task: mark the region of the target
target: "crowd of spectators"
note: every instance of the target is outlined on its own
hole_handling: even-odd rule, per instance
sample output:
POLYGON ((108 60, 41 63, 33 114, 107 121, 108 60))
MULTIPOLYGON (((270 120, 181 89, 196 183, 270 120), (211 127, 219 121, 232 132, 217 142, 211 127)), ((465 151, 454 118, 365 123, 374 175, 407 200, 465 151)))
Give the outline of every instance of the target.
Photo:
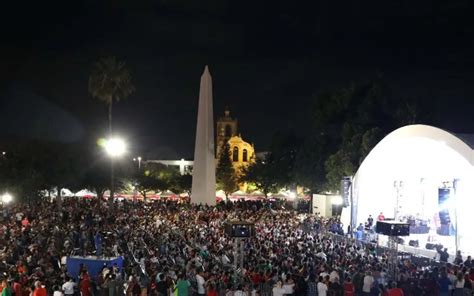
POLYGON ((0 247, 1 296, 52 296, 73 295, 91 296, 222 295, 228 296, 281 295, 389 295, 471 295, 474 276, 474 262, 469 260, 441 266, 418 266, 409 260, 399 260, 397 279, 391 279, 388 273, 388 258, 384 255, 376 255, 374 246, 349 239, 337 240, 325 230, 342 233, 344 228, 337 220, 299 214, 280 205, 260 201, 250 202, 222 203, 215 207, 197 206, 167 201, 149 203, 125 201, 117 202, 113 205, 95 200, 71 199, 63 202, 60 209, 57 204, 44 201, 14 204, 1 208, 0 247), (255 223, 255 235, 244 243, 244 267, 236 269, 233 265, 233 242, 224 232, 224 223, 229 220, 241 220, 255 223), (124 256, 123 270, 116 265, 105 266, 98 275, 89 274, 87 266, 80 266, 75 278, 66 267, 66 258, 72 255, 106 257, 124 256))

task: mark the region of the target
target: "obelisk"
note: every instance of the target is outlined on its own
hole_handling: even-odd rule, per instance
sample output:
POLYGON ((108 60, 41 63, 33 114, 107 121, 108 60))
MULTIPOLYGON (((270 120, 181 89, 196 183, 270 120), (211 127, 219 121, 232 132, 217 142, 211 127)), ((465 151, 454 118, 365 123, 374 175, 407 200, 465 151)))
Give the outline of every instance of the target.
POLYGON ((201 77, 198 110, 194 158, 191 198, 191 203, 196 204, 216 205, 216 189, 214 139, 214 131, 212 89, 212 79, 207 65, 201 77))

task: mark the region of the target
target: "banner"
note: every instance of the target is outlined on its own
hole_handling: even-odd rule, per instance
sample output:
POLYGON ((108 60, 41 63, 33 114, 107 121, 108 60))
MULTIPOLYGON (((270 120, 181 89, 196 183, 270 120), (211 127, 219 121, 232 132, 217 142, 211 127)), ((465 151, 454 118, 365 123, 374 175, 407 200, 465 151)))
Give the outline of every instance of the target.
POLYGON ((343 202, 343 207, 348 207, 350 204, 351 187, 352 183, 351 181, 351 177, 344 177, 341 182, 341 190, 343 202))
POLYGON ((123 263, 123 257, 100 258, 94 257, 84 257, 74 256, 72 257, 68 257, 66 263, 67 270, 70 275, 77 280, 79 275, 79 269, 81 264, 87 267, 87 271, 92 278, 96 278, 101 271, 104 266, 111 267, 116 263, 122 273, 123 263))

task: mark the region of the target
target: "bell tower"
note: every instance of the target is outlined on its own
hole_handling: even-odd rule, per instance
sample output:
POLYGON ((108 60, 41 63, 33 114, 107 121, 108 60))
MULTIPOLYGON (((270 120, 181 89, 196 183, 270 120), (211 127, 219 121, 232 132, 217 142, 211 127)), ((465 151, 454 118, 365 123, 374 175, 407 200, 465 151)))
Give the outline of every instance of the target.
POLYGON ((227 105, 224 111, 224 116, 220 117, 217 121, 216 132, 216 157, 218 158, 221 149, 226 142, 232 137, 238 135, 238 123, 237 119, 233 119, 230 115, 230 111, 227 105))

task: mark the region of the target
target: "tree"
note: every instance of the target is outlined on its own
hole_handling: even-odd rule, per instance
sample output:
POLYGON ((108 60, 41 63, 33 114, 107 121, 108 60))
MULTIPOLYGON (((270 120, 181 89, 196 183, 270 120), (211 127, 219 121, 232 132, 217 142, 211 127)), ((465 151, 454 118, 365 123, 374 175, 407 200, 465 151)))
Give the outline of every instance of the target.
POLYGON ((240 182, 244 182, 253 183, 257 189, 263 192, 266 198, 270 192, 277 192, 280 188, 278 185, 277 179, 274 174, 273 165, 273 160, 267 155, 264 160, 257 159, 255 163, 243 168, 242 175, 239 179, 240 182))
POLYGON ((87 166, 84 172, 83 179, 83 186, 91 191, 95 191, 99 200, 103 199, 103 195, 110 185, 109 173, 106 165, 102 160, 101 162, 91 161, 87 166))
POLYGON ((142 171, 138 173, 137 174, 134 179, 134 185, 136 189, 143 197, 146 202, 147 195, 147 192, 152 191, 154 191, 165 186, 163 180, 158 179, 152 175, 147 171, 142 171))
POLYGON ((98 61, 94 66, 89 77, 89 82, 88 89, 93 98, 95 98, 105 103, 108 107, 109 133, 112 134, 112 110, 113 102, 125 99, 135 91, 135 88, 132 83, 130 72, 123 61, 119 61, 114 57, 107 57, 98 61))
POLYGON ((320 118, 316 119, 316 133, 319 138, 329 142, 327 153, 324 158, 325 178, 325 190, 334 191, 339 190, 342 177, 355 174, 364 159, 375 145, 382 139, 384 135, 405 124, 412 124, 417 122, 417 104, 415 100, 400 99, 393 96, 389 88, 380 79, 365 83, 355 84, 348 88, 336 91, 329 95, 325 95, 318 98, 317 108, 316 112, 320 118), (335 117, 338 122, 333 122, 335 117))
POLYGON ((186 174, 180 175, 182 174, 177 174, 171 182, 171 185, 170 190, 176 193, 186 193, 190 194, 191 193, 192 183, 192 175, 190 174, 186 174))
MULTIPOLYGON (((102 59, 95 64, 90 75, 88 88, 90 93, 93 97, 105 102, 108 106, 109 136, 111 138, 113 134, 112 125, 112 108, 114 100, 119 101, 126 98, 133 93, 135 89, 132 83, 130 74, 124 62, 118 60, 114 57, 108 57, 102 59)), ((113 204, 114 190, 114 159, 111 157, 110 164, 110 175, 111 179, 110 183, 110 203, 113 204)))
POLYGON ((301 147, 301 140, 296 135, 293 130, 284 130, 276 132, 273 136, 269 151, 266 156, 266 163, 272 165, 272 173, 278 186, 282 188, 296 185, 296 175, 295 168, 298 152, 301 147))
POLYGON ((225 143, 220 151, 218 163, 216 170, 217 187, 224 191, 227 200, 229 194, 238 190, 238 182, 235 170, 231 161, 230 147, 228 143, 225 143))
POLYGON ((325 181, 325 176, 324 163, 328 149, 325 145, 325 138, 315 135, 311 135, 305 138, 296 156, 294 172, 295 178, 297 184, 306 188, 310 191, 311 197, 313 193, 322 192, 325 181))

